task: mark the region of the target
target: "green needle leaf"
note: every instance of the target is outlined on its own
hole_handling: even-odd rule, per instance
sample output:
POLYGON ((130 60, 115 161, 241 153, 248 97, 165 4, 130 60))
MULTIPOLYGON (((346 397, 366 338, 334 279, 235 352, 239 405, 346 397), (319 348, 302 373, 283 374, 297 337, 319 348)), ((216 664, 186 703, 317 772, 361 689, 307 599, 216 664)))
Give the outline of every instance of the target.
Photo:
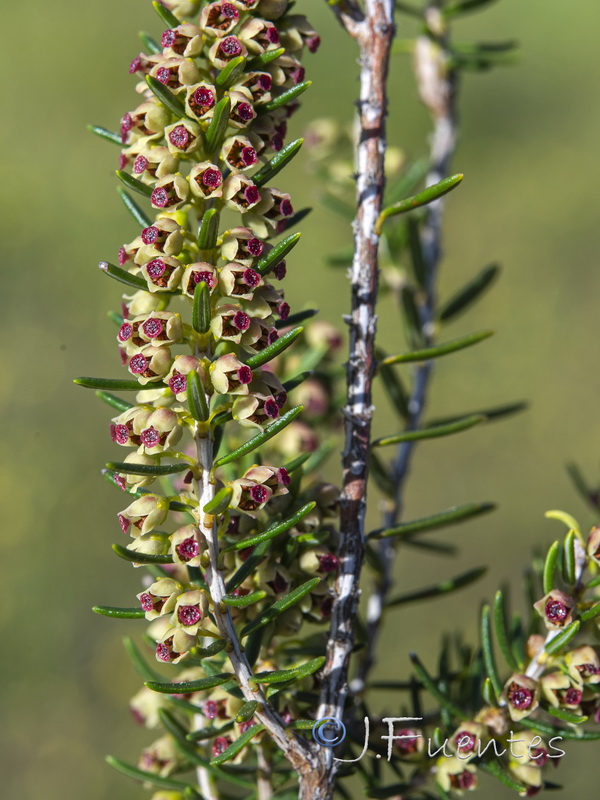
POLYGON ((477 766, 494 777, 509 788, 520 793, 524 793, 527 789, 527 786, 520 782, 509 773, 498 761, 494 760, 485 761, 479 760, 477 766))
POLYGON ((289 89, 261 107, 261 111, 266 112, 271 112, 289 103, 294 100, 308 89, 312 85, 312 81, 305 81, 289 89))
POLYGON ((103 127, 90 124, 87 127, 89 131, 103 139, 110 142, 118 145, 122 148, 122 143, 121 136, 117 133, 109 130, 103 127))
POLYGON ((173 113, 176 117, 181 118, 186 116, 185 108, 182 102, 166 86, 151 75, 146 75, 146 81, 148 86, 160 103, 173 113))
POLYGON ((206 210, 202 218, 197 237, 199 250, 211 250, 216 246, 218 235, 220 216, 220 212, 215 208, 211 208, 206 210))
POLYGON ((496 637, 501 651, 508 665, 513 672, 520 672, 520 667, 511 649, 509 632, 506 615, 504 596, 500 589, 495 595, 494 606, 494 625, 496 637))
MULTIPOLYGON (((518 402, 485 409, 480 409, 469 412, 468 416, 479 415, 485 417, 488 422, 495 421, 525 410, 529 405, 525 402, 518 402)), ((431 421, 430 425, 435 425, 451 423, 464 418, 465 414, 442 418, 431 421)))
POLYGON ((243 56, 239 56, 231 60, 218 74, 215 82, 217 86, 224 88, 236 82, 239 77, 244 73, 246 65, 246 58, 243 56))
POLYGON ((235 718, 235 722, 239 724, 250 720, 254 714, 258 706, 258 701, 247 701, 239 710, 235 718))
POLYGON ((107 617, 125 619, 131 619, 144 618, 145 614, 143 610, 137 607, 129 608, 124 608, 104 606, 93 606, 92 611, 97 614, 107 617))
POLYGON ((579 725, 586 722, 589 718, 587 716, 574 713, 568 710, 551 706, 549 706, 545 709, 547 713, 567 723, 579 725))
POLYGON ((269 547, 268 542, 262 542, 255 548, 251 554, 226 584, 225 588, 227 593, 233 592, 238 586, 242 584, 247 577, 252 574, 265 555, 269 547))
POLYGON ((145 686, 155 692, 167 694, 188 694, 213 688, 224 684, 232 679, 232 673, 220 673, 218 674, 197 680, 177 683, 166 682, 146 681, 145 686))
POLYGON ((442 527, 459 523, 491 511, 497 507, 493 502, 467 504, 451 508, 427 517, 403 523, 390 529, 380 529, 369 534, 368 538, 406 537, 416 533, 420 533, 442 527))
POLYGON ((437 597, 441 595, 445 595, 470 585, 476 581, 487 572, 487 567, 479 567, 468 571, 460 575, 432 586, 397 596, 386 603, 386 608, 389 608, 418 601, 437 597))
POLYGON ((492 682, 488 676, 484 680, 482 688, 482 697, 485 703, 490 706, 497 706, 497 696, 494 690, 492 682))
POLYGON ((192 370, 187 374, 187 400, 190 413, 194 419, 200 422, 205 422, 209 419, 210 413, 204 389, 200 377, 196 371, 192 370))
POLYGON ((295 140, 286 146, 279 152, 263 167, 251 178, 257 187, 261 187, 268 182, 286 166, 295 156, 303 145, 304 139, 300 138, 295 140))
POLYGON ((486 6, 497 1, 495 0, 456 0, 450 3, 442 10, 443 15, 447 17, 455 16, 482 9, 486 6))
POLYGON ((285 238, 271 249, 265 256, 258 261, 255 268, 262 276, 275 267, 297 244, 302 234, 300 232, 292 234, 285 238))
POLYGON ((455 717, 460 720, 468 718, 463 711, 450 700, 438 687, 427 671, 418 657, 415 653, 410 653, 410 658, 417 676, 423 685, 437 701, 455 717))
POLYGON ((263 532, 243 539, 222 549, 223 553, 242 550, 261 543, 270 540, 294 527, 316 507, 316 502, 310 502, 297 511, 290 517, 284 521, 273 525, 263 532))
POLYGON ((194 647, 191 652, 193 656, 200 659, 214 656, 226 648, 227 644, 226 640, 218 640, 205 647, 194 647))
POLYGON ((223 488, 218 492, 217 492, 213 499, 204 506, 203 511, 205 514, 216 515, 225 511, 228 507, 234 490, 228 486, 223 488))
POLYGON ((237 755, 251 740, 255 736, 264 730, 264 726, 261 724, 257 724, 248 729, 246 732, 241 735, 224 751, 222 753, 211 760, 210 764, 214 766, 219 765, 229 760, 237 755))
POLYGON ((205 334, 209 331, 211 318, 210 291, 207 283, 202 281, 195 286, 192 321, 194 330, 198 333, 205 334))
POLYGON ((131 408, 135 405, 110 393, 99 390, 95 392, 97 397, 111 407, 121 412, 126 411, 131 408))
POLYGON ((155 773, 142 770, 112 756, 107 756, 106 760, 108 764, 121 773, 137 781, 141 781, 168 790, 182 791, 187 788, 188 784, 171 778, 162 777, 155 773))
POLYGON ((580 615, 581 621, 586 622, 595 618, 600 615, 600 602, 583 611, 580 615))
POLYGON ((148 285, 146 281, 138 276, 133 275, 119 267, 103 261, 99 263, 99 269, 112 278, 128 286, 137 290, 148 291, 148 285))
POLYGON ((291 315, 284 319, 280 319, 276 321, 275 326, 278 329, 296 326, 308 319, 314 317, 319 311, 315 309, 306 309, 308 310, 301 311, 291 315))
POLYGON ((503 685, 498 672, 494 652, 492 636, 491 615, 491 610, 489 605, 485 604, 482 609, 481 616, 481 625, 480 629, 483 657, 486 671, 494 689, 496 696, 499 697, 503 690, 503 685))
POLYGON ((454 295, 443 307, 440 313, 439 317, 441 321, 446 322, 455 317, 472 306, 485 292, 492 284, 500 273, 500 266, 497 264, 491 264, 485 268, 471 281, 454 295))
POLYGON ((171 555, 152 555, 133 551, 118 544, 113 544, 112 547, 113 551, 121 558, 132 563, 157 564, 169 564, 174 562, 171 555))
POLYGON ((158 43, 151 35, 144 31, 139 31, 138 36, 142 43, 149 53, 153 54, 157 54, 162 53, 163 48, 158 43))
POLYGON ((317 577, 310 580, 295 589, 291 592, 274 603, 260 615, 242 629, 240 636, 245 637, 272 621, 280 614, 297 603, 322 581, 317 577))
POLYGON ((547 594, 553 590, 555 586, 555 575, 560 545, 560 541, 555 541, 548 549, 544 564, 543 575, 543 586, 544 594, 547 594))
POLYGON ((89 377, 78 377, 73 382, 77 385, 87 388, 98 389, 111 389, 117 391, 139 391, 143 388, 136 380, 109 379, 89 377))
POLYGON ((212 120, 206 132, 206 147, 207 151, 212 152, 218 150, 220 147, 229 122, 231 107, 231 102, 229 97, 224 97, 215 106, 212 120))
POLYGON ((123 203, 136 222, 143 227, 148 227, 151 225, 151 221, 148 216, 144 213, 122 187, 118 186, 117 191, 123 203))
POLYGON ((400 201, 389 207, 384 209, 379 216, 375 228, 376 233, 380 234, 383 225, 386 219, 395 215, 408 212, 435 201, 455 188, 464 178, 464 174, 456 174, 449 177, 413 196, 400 201))
POLYGON ((258 602, 267 596, 267 592, 263 590, 257 590, 249 594, 243 596, 225 595, 223 598, 223 602, 228 606, 239 608, 245 608, 258 602))
POLYGON ((116 174, 123 184, 130 189, 137 192, 145 197, 150 198, 152 194, 152 188, 122 170, 117 170, 116 174))
POLYGON ((187 735, 187 739, 190 741, 201 741, 218 736, 232 729, 234 725, 234 721, 230 721, 221 726, 215 727, 212 726, 199 729, 187 735))
POLYGON ((409 431, 389 437, 383 437, 372 442, 372 447, 380 447, 398 444, 403 442, 416 441, 443 437, 467 430, 484 421, 486 421, 486 417, 482 415, 472 415, 458 420, 452 423, 428 427, 419 430, 409 431))
POLYGON ((581 625, 581 621, 577 620, 569 625, 559 634, 547 643, 544 648, 545 652, 550 655, 554 655, 569 644, 578 633, 581 625))
POLYGON ((128 655, 131 660, 134 667, 138 673, 146 680, 158 680, 159 678, 158 674, 150 667, 148 665, 131 637, 124 637, 123 644, 128 655))
POLYGON ((256 354, 247 359, 246 363, 252 370, 262 366, 285 350, 303 333, 304 329, 302 326, 299 326, 281 336, 270 345, 256 354))
POLYGON ((381 380, 382 385, 387 394, 393 408, 402 418, 407 419, 409 415, 408 399, 408 395, 400 378, 397 372, 392 365, 385 362, 386 356, 379 352, 379 359, 380 357, 377 373, 381 380))
POLYGON ((558 510, 552 510, 546 512, 544 516, 549 519, 554 519, 563 522, 567 528, 575 531, 580 537, 582 536, 579 524, 575 518, 565 512, 558 510))
POLYGON ((256 449, 274 436, 290 424, 303 410, 303 406, 297 406, 289 411, 271 424, 265 427, 263 431, 253 437, 240 447, 222 457, 215 462, 214 466, 219 467, 236 460, 256 449))
POLYGON ((384 359, 383 364, 388 365, 400 363, 408 363, 426 360, 439 357, 459 351, 477 344, 493 335, 495 331, 481 331, 432 347, 413 351, 406 353, 388 357, 384 359))
POLYGON ((286 682, 290 680, 297 680, 308 676, 318 671, 326 661, 326 657, 320 656, 298 667, 274 671, 267 671, 255 674, 252 679, 257 683, 268 684, 286 682))
POLYGON ((170 28, 174 28, 180 25, 181 23, 174 14, 159 2, 153 0, 152 4, 156 12, 159 16, 170 28))
POLYGON ((560 728, 528 718, 525 718, 519 721, 522 726, 532 730, 537 731, 547 737, 559 736, 565 739, 574 740, 593 741, 600 740, 600 731, 589 731, 575 730, 567 728, 560 728))
POLYGON ((108 462, 106 465, 107 468, 115 472, 133 475, 170 475, 179 473, 190 469, 190 465, 186 463, 168 464, 145 465, 125 462, 108 462))
POLYGON ((265 65, 275 60, 281 56, 285 54, 285 48, 282 47, 275 50, 263 53, 257 57, 251 62, 250 67, 254 69, 254 62, 257 62, 259 64, 265 65))
POLYGON ((566 584, 574 585, 576 580, 575 538, 575 530, 570 530, 565 537, 563 547, 563 557, 562 562, 563 574, 563 578, 566 584))
POLYGON ((421 318, 415 289, 410 285, 403 286, 400 293, 400 297, 402 308, 402 319, 404 324, 409 345, 413 350, 422 349, 426 344, 423 332, 421 318))

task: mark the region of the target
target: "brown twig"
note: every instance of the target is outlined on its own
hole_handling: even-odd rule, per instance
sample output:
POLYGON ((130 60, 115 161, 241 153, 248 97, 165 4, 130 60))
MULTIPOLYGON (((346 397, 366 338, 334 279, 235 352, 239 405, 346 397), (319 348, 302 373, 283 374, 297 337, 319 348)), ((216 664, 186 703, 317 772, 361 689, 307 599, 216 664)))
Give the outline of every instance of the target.
MULTIPOLYGON (((393 16, 393 0, 366 0, 364 15, 353 2, 338 3, 332 8, 346 29, 355 39, 360 49, 360 89, 356 159, 357 187, 357 211, 354 223, 354 255, 351 273, 351 313, 347 319, 350 330, 349 358, 347 364, 347 403, 344 409, 345 425, 345 445, 342 458, 343 472, 338 553, 340 566, 336 581, 326 661, 322 674, 322 687, 319 717, 342 718, 348 689, 347 682, 349 662, 354 640, 355 619, 360 590, 360 575, 364 554, 364 530, 372 412, 371 397, 375 359, 374 354, 378 284, 378 256, 379 238, 375 228, 382 206, 385 179, 384 166, 388 62, 394 33, 393 16)), ((329 800, 333 793, 336 766, 331 748, 321 748, 318 753, 319 769, 310 781, 301 781, 301 799, 329 800)))
MULTIPOLYGON (((457 137, 456 92, 457 72, 450 67, 448 32, 436 5, 431 5, 424 12, 429 34, 417 38, 415 50, 415 71, 420 97, 433 116, 434 126, 430 149, 430 167, 426 180, 426 186, 434 185, 449 175, 450 163, 455 152, 457 137)), ((434 343, 434 332, 437 309, 437 276, 441 258, 443 198, 428 205, 425 220, 420 233, 420 241, 426 272, 424 292, 417 302, 424 345, 428 347, 434 343)), ((367 676, 374 665, 376 644, 380 631, 386 598, 392 586, 395 549, 393 539, 382 539, 378 544, 378 552, 383 570, 369 599, 367 611, 367 645, 352 690, 358 694, 364 690, 367 676)), ((403 511, 405 490, 416 442, 412 441, 401 444, 392 463, 391 477, 395 490, 390 505, 384 512, 383 525, 386 529, 397 525, 403 511)), ((413 375, 413 386, 408 405, 409 414, 405 427, 405 431, 413 431, 420 427, 426 403, 428 389, 433 367, 433 361, 425 361, 416 366, 413 375)))

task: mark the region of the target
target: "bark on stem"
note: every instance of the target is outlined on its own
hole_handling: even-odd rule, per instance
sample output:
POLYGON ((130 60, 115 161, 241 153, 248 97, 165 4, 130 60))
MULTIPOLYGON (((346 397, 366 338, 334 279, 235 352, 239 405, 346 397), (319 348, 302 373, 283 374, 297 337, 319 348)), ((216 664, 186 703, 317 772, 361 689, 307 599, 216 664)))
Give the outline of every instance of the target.
MULTIPOLYGON (((349 662, 354 640, 355 619, 360 590, 359 585, 364 552, 364 529, 372 412, 371 405, 378 283, 378 254, 379 238, 374 229, 381 210, 385 180, 384 167, 388 64, 393 35, 393 0, 366 0, 364 15, 354 3, 340 3, 335 7, 338 18, 358 43, 360 50, 360 96, 358 104, 358 139, 356 149, 357 195, 357 212, 354 224, 354 255, 351 273, 351 313, 347 319, 350 330, 349 358, 347 365, 347 404, 344 410, 345 424, 345 445, 342 458, 343 470, 338 555, 340 567, 336 581, 326 662, 322 674, 321 700, 318 717, 342 718, 348 689, 347 682, 349 662)), ((331 748, 319 748, 319 769, 306 780, 301 778, 300 793, 301 800, 330 800, 334 790, 336 766, 331 748)))
MULTIPOLYGON (((209 560, 204 575, 212 601, 215 622, 221 635, 226 641, 226 651, 244 697, 248 701, 258 701, 259 705, 254 715, 265 727, 271 737, 282 750, 288 760, 301 775, 308 773, 314 768, 315 759, 307 745, 299 738, 285 730, 283 723, 268 701, 259 685, 252 681, 253 673, 241 646, 229 609, 222 601, 226 591, 223 573, 219 566, 219 544, 215 517, 204 512, 204 507, 215 496, 215 485, 213 473, 213 442, 209 430, 203 430, 200 423, 195 437, 198 466, 198 477, 196 481, 198 504, 196 515, 200 535, 206 540, 209 560)), ((197 352, 200 357, 208 354, 197 352)), ((207 395, 207 404, 211 401, 207 395)))
MULTIPOLYGON (((415 51, 415 73, 421 98, 432 114, 434 125, 430 148, 430 167, 426 180, 427 187, 436 184, 450 174, 450 165, 456 148, 457 138, 456 90, 457 72, 449 66, 448 31, 437 6, 430 6, 425 13, 430 35, 423 35, 417 39, 415 51)), ((433 346, 437 311, 437 277, 442 254, 442 220, 444 200, 440 199, 428 206, 426 219, 419 234, 426 272, 424 291, 418 305, 424 347, 433 346)), ((395 545, 392 539, 383 539, 378 544, 378 552, 383 568, 370 597, 367 610, 367 644, 357 677, 351 688, 357 694, 364 690, 368 674, 374 665, 377 640, 380 632, 386 599, 393 584, 395 545)), ((397 525, 403 513, 405 489, 416 444, 414 441, 401 444, 392 463, 391 477, 395 490, 391 503, 384 513, 383 526, 387 528, 397 525)), ((426 361, 417 366, 413 373, 413 386, 408 405, 409 415, 405 427, 406 432, 420 428, 426 403, 428 388, 433 368, 433 361, 426 361)))

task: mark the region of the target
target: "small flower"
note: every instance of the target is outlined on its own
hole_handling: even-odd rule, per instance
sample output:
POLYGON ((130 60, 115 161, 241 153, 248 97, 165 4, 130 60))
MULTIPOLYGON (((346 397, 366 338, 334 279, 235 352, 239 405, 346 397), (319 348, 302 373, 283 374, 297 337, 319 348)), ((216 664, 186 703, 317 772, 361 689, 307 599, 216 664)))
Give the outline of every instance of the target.
POLYGON ((239 19, 239 12, 235 5, 229 2, 213 2, 203 8, 200 17, 200 26, 204 31, 212 36, 221 37, 227 36, 235 27, 239 19))
POLYGON ((183 232, 177 221, 165 216, 159 216, 152 225, 143 229, 140 237, 143 245, 140 249, 143 255, 143 261, 139 263, 145 263, 155 257, 157 253, 169 256, 177 256, 181 252, 184 241, 183 232))
MULTIPOLYGON (((156 476, 151 474, 149 475, 137 475, 125 473, 121 476, 127 488, 136 492, 139 488, 150 486, 154 481, 156 476)), ((158 466, 160 461, 156 458, 142 453, 133 452, 128 454, 124 460, 124 463, 147 467, 158 466)))
POLYGON ((123 144, 130 144, 143 137, 147 141, 154 139, 161 135, 169 121, 169 112, 159 104, 151 101, 147 101, 140 104, 134 111, 126 113, 121 120, 121 136, 123 144))
POLYGON ((203 46, 202 31, 196 26, 188 23, 184 23, 173 29, 169 29, 163 32, 161 39, 164 55, 167 56, 193 58, 200 55, 203 46))
POLYGON ((172 91, 177 93, 183 88, 197 83, 200 79, 200 73, 196 65, 192 59, 177 57, 172 58, 162 58, 151 70, 149 74, 172 91))
POLYGON ((573 620, 573 612, 576 606, 575 601, 570 596, 559 590, 553 590, 544 597, 533 605, 543 619, 546 626, 549 630, 558 630, 563 628, 570 624, 573 620))
POLYGON ((505 685, 503 694, 508 706, 510 716, 513 721, 517 721, 528 716, 536 710, 539 705, 538 683, 525 675, 517 674, 513 674, 509 679, 505 685))
POLYGON ((184 762, 182 757, 176 747, 174 739, 170 736, 163 736, 152 744, 150 747, 144 749, 138 763, 138 767, 143 770, 163 777, 167 777, 180 769, 184 762))
POLYGON ((465 761, 477 756, 480 749, 481 742, 486 736, 486 731, 483 725, 476 722, 468 721, 461 724, 449 739, 449 745, 452 751, 456 753, 461 760, 465 761))
POLYGON ((208 600, 205 592, 198 590, 192 590, 179 595, 172 613, 171 620, 171 624, 176 627, 184 629, 188 634, 193 635, 197 634, 200 628, 202 622, 208 611, 208 600))
POLYGON ((323 548, 317 548, 308 550, 302 554, 299 565, 302 571, 312 575, 320 575, 325 576, 336 572, 338 567, 338 558, 332 553, 323 548))
POLYGON ((402 728, 394 733, 395 744, 402 758, 406 758, 419 755, 423 752, 425 745, 425 741, 422 733, 417 728, 402 728))
POLYGON ((178 208, 186 202, 189 196, 189 184, 179 173, 166 176, 159 181, 153 191, 151 197, 152 206, 157 209, 168 209, 172 210, 178 208))
POLYGON ((232 407, 232 413, 234 418, 244 427, 255 427, 262 430, 265 425, 279 417, 280 413, 280 409, 276 399, 272 396, 266 396, 255 393, 237 397, 232 407))
POLYGON ((265 248, 264 243, 258 238, 253 233, 249 228, 241 227, 236 227, 225 233, 221 247, 221 254, 224 259, 229 262, 236 262, 244 266, 249 266, 257 259, 263 255, 265 248))
POLYGON ((583 645, 566 654, 565 661, 569 674, 577 683, 592 684, 600 683, 600 658, 596 650, 588 645, 583 645))
POLYGON ((583 694, 579 686, 574 686, 570 677, 562 672, 555 672, 541 677, 540 682, 543 694, 554 707, 563 707, 573 710, 579 709, 583 694))
POLYGON ((128 312, 129 316, 136 317, 142 315, 151 313, 152 311, 161 310, 164 308, 165 299, 158 294, 151 294, 144 290, 140 290, 130 297, 126 297, 127 302, 126 309, 128 312))
POLYGON ((158 146, 143 148, 140 153, 135 154, 132 166, 132 173, 134 177, 146 184, 153 184, 157 181, 177 171, 178 165, 177 159, 167 147, 158 146))
POLYGON ((463 791, 476 789, 477 781, 476 769, 472 764, 466 763, 457 756, 453 756, 449 758, 441 758, 436 762, 437 766, 436 780, 442 788, 447 792, 451 790, 461 795, 463 791))
POLYGON ((216 40, 208 52, 209 61, 220 70, 224 69, 232 59, 242 56, 246 56, 248 52, 245 46, 237 36, 231 35, 216 40))
POLYGON ((159 495, 147 494, 138 498, 119 514, 118 516, 121 527, 125 534, 132 525, 135 530, 131 534, 136 536, 140 533, 145 534, 150 532, 155 529, 163 523, 167 517, 169 508, 169 501, 159 495))
POLYGON ((180 528, 170 536, 170 552, 175 562, 189 566, 196 567, 200 566, 201 561, 200 558, 204 548, 204 544, 200 543, 197 526, 189 524, 180 528))
POLYGON ((596 564, 600 565, 600 526, 595 526, 590 532, 587 543, 587 551, 588 555, 596 564))
POLYGON ((175 155, 189 154, 198 149, 201 143, 201 135, 199 125, 191 121, 186 120, 182 120, 165 128, 165 135, 169 151, 175 155))
POLYGON ((260 274, 250 267, 235 262, 231 262, 224 266, 219 273, 219 285, 221 290, 224 295, 238 299, 251 299, 255 291, 258 287, 263 285, 263 280, 260 274))
POLYGON ((258 511, 263 508, 272 496, 272 491, 267 487, 255 481, 244 478, 234 480, 230 485, 233 491, 233 493, 230 503, 230 507, 234 509, 238 509, 242 512, 254 518, 258 511))
POLYGON ((142 687, 132 699, 129 704, 130 711, 136 722, 143 725, 148 728, 159 728, 161 725, 159 713, 160 709, 168 708, 170 697, 154 692, 146 687, 142 687))
POLYGON ((230 137, 225 140, 220 151, 220 157, 229 164, 233 171, 244 171, 254 166, 258 160, 258 149, 261 145, 260 141, 254 142, 247 136, 243 136, 239 135, 230 137))
POLYGON ((163 312, 158 311, 151 314, 139 317, 132 321, 132 324, 137 325, 137 334, 142 342, 157 345, 168 345, 180 342, 183 335, 183 327, 181 316, 177 313, 165 311, 163 312))
POLYGON ((145 425, 140 434, 141 449, 145 452, 153 454, 163 452, 172 448, 180 441, 183 431, 177 414, 169 408, 160 407, 154 410, 145 421, 145 425))
POLYGON ((223 176, 218 166, 208 161, 204 161, 195 165, 190 172, 189 181, 192 194, 201 198, 206 199, 221 197, 222 193, 223 176))
POLYGON ((214 739, 212 746, 212 751, 213 757, 220 756, 232 743, 232 739, 228 736, 219 736, 214 739))
POLYGON ((246 395, 249 391, 248 387, 253 378, 252 370, 237 358, 233 353, 229 353, 218 358, 211 364, 210 371, 211 380, 214 390, 219 394, 233 394, 246 395))
POLYGON ((181 355, 176 357, 169 372, 166 377, 165 381, 178 401, 182 402, 186 400, 187 396, 187 380, 186 376, 192 371, 198 372, 202 376, 201 365, 199 359, 191 355, 181 355))
POLYGON ((238 128, 245 128, 253 122, 257 115, 255 110, 247 95, 240 92, 232 91, 229 94, 231 102, 230 117, 229 116, 230 126, 238 128))
POLYGON ((252 180, 240 174, 230 174, 223 183, 223 197, 227 206, 235 211, 244 213, 254 208, 261 200, 261 193, 252 180))
POLYGON ((268 103, 272 98, 271 92, 272 84, 272 78, 269 72, 251 72, 245 74, 237 83, 232 86, 232 91, 244 93, 254 105, 268 103))
POLYGON ((151 293, 160 292, 172 291, 177 288, 183 271, 181 263, 176 259, 170 256, 157 256, 142 266, 141 273, 148 283, 148 288, 151 293))
POLYGON ((214 266, 207 262, 195 262, 187 266, 181 280, 181 288, 184 294, 193 299, 197 283, 205 282, 211 291, 216 287, 218 282, 217 271, 214 266))
POLYGON ((277 28, 272 23, 253 16, 245 21, 240 30, 239 37, 247 47, 248 51, 256 55, 259 55, 270 50, 277 49, 280 45, 280 38, 277 28))
POLYGON ((197 636, 188 634, 183 628, 172 627, 168 629, 157 644, 156 649, 156 657, 158 661, 176 664, 188 657, 191 649, 197 643, 197 636))
POLYGON ((300 51, 305 45, 311 53, 315 53, 318 49, 320 45, 320 37, 312 28, 306 17, 299 15, 290 15, 281 23, 281 35, 282 43, 288 53, 292 53, 300 51))
POLYGON ((215 338, 239 343, 244 333, 251 329, 252 321, 249 315, 237 306, 229 304, 224 304, 216 309, 211 320, 211 330, 215 338))
POLYGON ((140 592, 137 596, 142 609, 145 613, 146 619, 151 620, 155 619, 162 615, 171 614, 175 606, 177 600, 177 596, 181 593, 183 588, 181 584, 170 578, 160 578, 144 591, 140 592))
POLYGON ((150 407, 144 407, 134 406, 111 420, 110 431, 112 441, 122 446, 139 446, 141 442, 140 435, 141 431, 146 426, 146 422, 152 411, 150 407))
POLYGON ((215 86, 204 82, 200 82, 189 87, 186 91, 186 99, 185 103, 187 112, 193 117, 203 120, 211 117, 216 101, 217 94, 215 86))
POLYGON ((135 376, 142 385, 149 383, 160 381, 167 375, 171 367, 173 361, 169 347, 156 347, 150 344, 144 351, 133 356, 128 360, 127 365, 129 372, 135 376))

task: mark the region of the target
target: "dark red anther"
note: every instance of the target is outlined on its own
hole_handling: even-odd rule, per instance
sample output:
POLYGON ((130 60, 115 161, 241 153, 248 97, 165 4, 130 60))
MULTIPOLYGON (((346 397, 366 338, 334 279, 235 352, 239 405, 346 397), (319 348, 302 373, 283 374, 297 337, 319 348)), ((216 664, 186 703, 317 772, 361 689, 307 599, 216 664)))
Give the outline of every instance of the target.
POLYGON ((242 53, 242 48, 241 44, 236 36, 227 36, 220 42, 219 49, 220 53, 228 58, 233 58, 238 56, 242 53))
POLYGON ((131 324, 125 321, 121 326, 118 333, 118 337, 117 337, 119 341, 124 342, 128 341, 131 337, 133 333, 133 329, 131 324))
POLYGON ((162 334, 164 330, 164 326, 163 322, 159 319, 155 318, 150 318, 143 323, 142 328, 145 334, 150 338, 154 338, 158 337, 162 334))
POLYGON ((206 186, 214 189, 220 186, 222 182, 222 174, 218 169, 208 167, 202 175, 202 183, 206 186))
POLYGON ((191 134, 184 125, 177 125, 169 134, 169 140, 174 147, 181 150, 185 150, 190 145, 191 134))
POLYGON ((152 279, 157 279, 163 276, 166 270, 166 264, 162 259, 158 258, 152 260, 146 265, 146 269, 149 277, 152 279))
POLYGON ((147 169, 148 165, 148 161, 143 155, 139 155, 135 160, 133 166, 133 172, 136 174, 141 174, 147 169))
POLYGON ((237 374, 237 378, 240 383, 244 385, 250 384, 253 378, 253 374, 251 368, 245 365, 244 365, 238 369, 237 374))
POLYGON ((237 329, 243 332, 247 330, 250 326, 251 320, 249 316, 246 312, 241 311, 237 311, 234 315, 232 321, 233 326, 237 329))
POLYGON ((151 245, 155 243, 159 236, 160 232, 158 228, 154 226, 150 226, 143 229, 141 235, 142 240, 145 245, 151 245))

